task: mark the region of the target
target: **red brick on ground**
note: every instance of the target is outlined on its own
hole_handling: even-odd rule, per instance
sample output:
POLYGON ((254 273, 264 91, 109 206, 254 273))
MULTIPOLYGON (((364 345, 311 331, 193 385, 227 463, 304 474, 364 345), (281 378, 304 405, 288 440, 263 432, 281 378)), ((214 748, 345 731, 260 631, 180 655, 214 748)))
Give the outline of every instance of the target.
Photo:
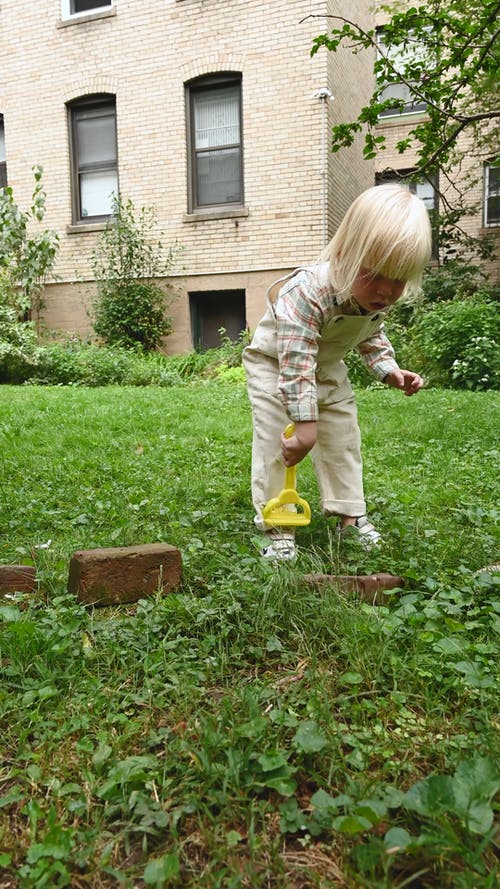
POLYGON ((73 554, 69 567, 68 591, 76 595, 79 601, 85 604, 110 605, 133 602, 159 591, 166 595, 180 584, 182 573, 182 559, 180 550, 168 544, 158 543, 126 547, 102 548, 78 551, 73 554))
POLYGON ((28 593, 35 592, 37 587, 36 580, 36 570, 34 566, 20 565, 0 565, 0 595, 8 593, 28 593))

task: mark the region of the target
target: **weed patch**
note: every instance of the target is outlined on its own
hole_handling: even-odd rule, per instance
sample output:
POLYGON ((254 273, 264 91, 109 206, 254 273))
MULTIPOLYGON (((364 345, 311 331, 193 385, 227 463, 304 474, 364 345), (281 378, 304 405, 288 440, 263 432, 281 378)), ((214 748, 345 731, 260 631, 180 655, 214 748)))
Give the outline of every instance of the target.
POLYGON ((354 542, 342 544, 319 512, 313 472, 307 460, 300 468, 300 485, 313 510, 312 524, 298 533, 299 562, 276 569, 259 558, 249 499, 251 421, 244 387, 228 380, 187 382, 167 389, 44 387, 0 388, 2 461, 1 561, 36 564, 40 590, 0 600, 0 746, 0 885, 7 887, 161 887, 301 889, 305 887, 427 887, 435 889, 495 889, 499 848, 495 826, 500 782, 498 732, 498 573, 482 568, 497 563, 496 438, 490 419, 498 400, 494 392, 426 391, 411 401, 378 389, 359 393, 368 501, 386 542, 376 554, 361 552, 354 542), (167 597, 155 596, 122 608, 86 609, 66 593, 69 556, 78 548, 168 542, 182 549, 184 568, 183 586, 167 597), (364 574, 386 570, 404 576, 406 585, 378 608, 338 594, 336 588, 306 586, 304 573, 364 574))

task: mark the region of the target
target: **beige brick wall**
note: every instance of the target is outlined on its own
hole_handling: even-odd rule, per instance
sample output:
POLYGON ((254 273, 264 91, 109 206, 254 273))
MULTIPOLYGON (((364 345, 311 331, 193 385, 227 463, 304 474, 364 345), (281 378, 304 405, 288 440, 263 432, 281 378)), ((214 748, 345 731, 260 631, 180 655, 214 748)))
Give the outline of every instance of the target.
MULTIPOLYGON (((83 292, 91 293, 91 257, 98 235, 95 230, 70 231, 71 213, 69 145, 65 102, 89 94, 107 91, 116 95, 120 190, 138 206, 155 206, 164 242, 179 241, 183 248, 184 293, 207 278, 211 289, 247 288, 247 321, 253 327, 263 307, 263 288, 285 270, 316 258, 353 198, 373 181, 373 167, 362 160, 360 144, 335 156, 330 153, 330 126, 349 117, 368 89, 368 70, 361 56, 323 51, 310 58, 311 39, 328 26, 328 15, 340 10, 369 22, 369 4, 363 1, 280 0, 113 0, 113 12, 73 23, 61 23, 61 0, 2 0, 0 7, 0 48, 2 59, 0 111, 4 114, 9 182, 21 207, 29 205, 32 187, 31 165, 43 165, 48 209, 43 223, 59 232, 61 246, 56 270, 61 282, 46 288, 46 321, 49 326, 82 333, 90 331, 83 292), (241 72, 243 88, 245 216, 186 222, 187 200, 185 82, 198 75, 230 70, 241 72), (335 96, 326 102, 314 94, 327 86, 335 96)), ((191 347, 186 296, 175 309, 176 334, 170 339, 174 349, 191 347)))

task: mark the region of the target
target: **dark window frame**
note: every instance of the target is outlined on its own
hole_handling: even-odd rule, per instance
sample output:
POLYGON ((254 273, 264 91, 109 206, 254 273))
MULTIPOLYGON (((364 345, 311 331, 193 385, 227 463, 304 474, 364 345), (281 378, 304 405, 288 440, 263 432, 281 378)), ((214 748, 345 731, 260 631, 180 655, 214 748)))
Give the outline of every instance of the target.
POLYGON ((115 172, 118 192, 118 151, 116 125, 116 97, 112 94, 94 94, 81 99, 74 100, 67 105, 69 120, 71 170, 72 212, 73 224, 87 224, 104 221, 110 218, 111 213, 90 215, 83 215, 80 181, 82 174, 94 172, 115 172), (89 164, 80 164, 78 149, 77 126, 79 112, 96 112, 96 117, 108 113, 113 109, 115 132, 115 156, 114 161, 106 160, 89 164))
POLYGON ((498 160, 493 159, 484 165, 484 202, 483 225, 487 228, 494 228, 500 226, 500 212, 491 219, 490 208, 490 203, 493 198, 500 199, 500 166, 498 160), (491 187, 491 171, 494 170, 497 181, 493 189, 491 187))
POLYGON ((104 7, 112 7, 112 0, 70 0, 70 15, 77 15, 97 11, 104 7), (82 5, 85 8, 77 8, 82 5))
MULTIPOLYGON (((7 165, 6 160, 0 160, 0 188, 4 188, 8 186, 7 173, 7 165)), ((4 143, 5 141, 5 136, 4 119, 3 114, 0 113, 0 128, 2 132, 3 138, 4 143)))
POLYGON ((243 114, 242 75, 238 72, 222 72, 217 74, 205 75, 188 82, 186 86, 187 153, 188 157, 188 213, 194 213, 208 211, 212 208, 225 209, 244 207, 243 139, 243 114), (239 137, 238 142, 197 149, 195 142, 195 110, 196 96, 218 87, 222 90, 232 88, 238 85, 239 137), (239 155, 239 196, 237 200, 231 200, 216 202, 202 202, 199 195, 198 172, 198 159, 210 152, 226 151, 238 147, 239 155))

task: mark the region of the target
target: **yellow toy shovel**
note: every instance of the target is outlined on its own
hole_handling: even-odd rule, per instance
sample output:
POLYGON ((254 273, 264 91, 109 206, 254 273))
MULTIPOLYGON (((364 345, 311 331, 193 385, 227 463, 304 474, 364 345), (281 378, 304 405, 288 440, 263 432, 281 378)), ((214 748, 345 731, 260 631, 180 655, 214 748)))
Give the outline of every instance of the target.
MULTIPOLYGON (((308 502, 299 496, 296 489, 296 466, 286 467, 285 478, 285 486, 281 491, 278 496, 270 499, 265 506, 262 513, 264 523, 269 526, 304 526, 309 524, 311 519, 311 511, 308 502)), ((292 422, 285 429, 284 434, 286 438, 290 438, 294 433, 295 428, 292 422)))

